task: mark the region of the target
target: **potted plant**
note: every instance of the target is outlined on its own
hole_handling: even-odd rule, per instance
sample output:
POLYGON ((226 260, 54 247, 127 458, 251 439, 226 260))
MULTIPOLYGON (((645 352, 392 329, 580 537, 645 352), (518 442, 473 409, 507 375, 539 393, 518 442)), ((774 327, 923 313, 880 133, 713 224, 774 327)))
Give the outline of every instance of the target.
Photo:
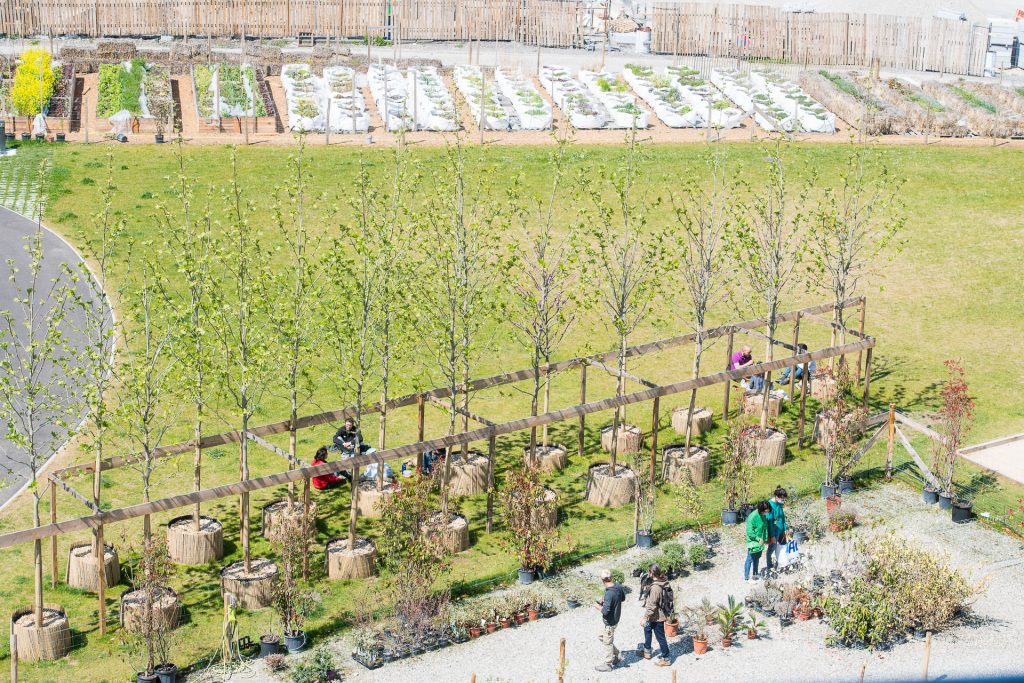
POLYGON ((265 658, 270 655, 276 654, 279 650, 280 638, 276 633, 267 632, 260 636, 260 649, 259 658, 265 658))
POLYGON ((759 618, 756 614, 751 613, 747 615, 746 625, 747 631, 747 637, 752 640, 758 638, 761 632, 767 628, 767 623, 759 618))
POLYGON ((939 497, 940 489, 927 482, 923 488, 922 497, 923 501, 928 504, 934 504, 939 502, 939 497))
POLYGON ((299 652, 306 644, 306 634, 302 628, 306 617, 318 604, 319 598, 314 592, 301 585, 302 558, 306 555, 312 540, 312 521, 302 515, 286 514, 276 521, 278 528, 271 544, 279 558, 279 573, 272 589, 272 603, 283 628, 285 645, 288 653, 299 652))
POLYGON ((701 606, 695 607, 685 607, 685 611, 689 628, 692 630, 692 636, 695 655, 702 655, 707 652, 708 642, 708 636, 707 629, 714 619, 714 610, 709 601, 705 599, 701 606))
POLYGON ((847 475, 860 456, 858 443, 862 435, 862 427, 865 411, 848 400, 848 393, 852 383, 849 369, 841 357, 835 375, 836 388, 823 402, 823 408, 818 418, 819 441, 822 445, 825 459, 825 480, 821 486, 821 496, 825 499, 852 490, 852 479, 847 475))
POLYGON ((645 454, 641 453, 634 453, 629 456, 636 474, 634 479, 635 489, 634 495, 636 531, 635 536, 635 543, 639 548, 646 549, 653 547, 654 543, 652 532, 656 509, 656 483, 652 477, 651 468, 645 454))
POLYGON ((837 509, 829 514, 829 529, 834 533, 838 533, 847 531, 853 528, 856 522, 857 516, 856 512, 852 510, 847 510, 837 509))
POLYGON ((519 562, 518 576, 520 584, 531 584, 537 572, 547 570, 551 564, 558 535, 557 529, 547 527, 540 521, 549 517, 551 507, 556 504, 547 497, 537 469, 525 465, 508 473, 501 491, 501 500, 506 528, 505 544, 513 551, 519 562))
POLYGON ((733 595, 729 595, 727 605, 720 605, 715 613, 715 617, 719 630, 723 648, 727 648, 731 646, 733 637, 738 629, 744 610, 742 603, 737 603, 733 595))
POLYGON ((837 495, 831 495, 825 499, 826 507, 826 514, 830 516, 842 506, 842 498, 837 495))
POLYGON ((676 612, 672 612, 668 617, 664 623, 665 635, 669 638, 675 638, 678 634, 679 622, 678 617, 676 612))
POLYGON ((750 440, 745 437, 740 420, 735 420, 729 424, 724 444, 724 459, 722 477, 725 483, 725 507, 722 512, 722 524, 726 525, 739 523, 739 501, 748 499, 750 482, 752 475, 752 450, 750 440))
POLYGON ((948 377, 941 391, 941 405, 937 415, 938 421, 937 430, 941 436, 941 440, 933 440, 933 472, 939 479, 943 489, 939 492, 938 501, 941 509, 951 509, 953 521, 963 521, 970 518, 972 505, 970 501, 956 498, 953 487, 953 476, 960 449, 973 424, 974 414, 974 400, 970 397, 964 369, 958 361, 950 359, 945 361, 948 377))
POLYGON ((173 629, 177 626, 180 605, 168 612, 163 604, 167 584, 172 572, 165 538, 151 535, 143 538, 138 557, 133 564, 131 573, 133 588, 132 594, 141 596, 142 610, 128 622, 126 603, 122 601, 122 623, 132 625, 126 628, 127 643, 133 652, 139 652, 144 658, 144 666, 137 674, 137 681, 175 683, 177 676, 177 667, 169 662, 171 655, 171 637, 173 629))

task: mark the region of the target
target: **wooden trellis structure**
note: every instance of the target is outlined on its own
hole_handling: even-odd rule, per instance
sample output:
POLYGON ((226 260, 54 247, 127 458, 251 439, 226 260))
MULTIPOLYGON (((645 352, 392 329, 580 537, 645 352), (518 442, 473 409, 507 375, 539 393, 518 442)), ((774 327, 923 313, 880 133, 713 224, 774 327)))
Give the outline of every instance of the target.
MULTIPOLYGON (((400 407, 418 406, 418 441, 316 466, 302 466, 281 472, 108 511, 94 510, 89 516, 57 521, 57 491, 60 487, 81 502, 89 502, 66 482, 70 476, 94 471, 95 463, 85 463, 58 470, 50 474, 51 524, 0 534, 0 549, 52 537, 52 557, 56 557, 56 536, 101 528, 107 525, 299 481, 341 470, 357 470, 375 462, 380 473, 386 461, 418 455, 427 450, 439 450, 487 440, 490 446, 489 496, 493 495, 493 468, 496 437, 555 423, 579 421, 578 453, 584 455, 585 416, 625 406, 653 401, 656 407, 660 398, 715 385, 724 385, 726 407, 732 382, 801 365, 805 384, 800 401, 799 432, 802 445, 809 362, 856 354, 858 380, 863 367, 863 402, 868 401, 874 338, 864 332, 865 297, 844 301, 844 308, 860 310, 858 329, 843 328, 825 316, 835 312, 831 302, 780 314, 777 321, 794 325, 793 345, 776 339, 771 342, 792 354, 736 370, 728 370, 662 385, 636 378, 646 388, 635 392, 587 402, 586 369, 591 365, 601 369, 617 356, 614 351, 552 363, 538 369, 543 376, 578 368, 580 372, 580 404, 498 424, 475 415, 465 415, 482 423, 482 427, 432 439, 424 438, 424 405, 451 395, 446 387, 408 394, 388 401, 386 407, 388 415, 400 407), (854 340, 802 353, 796 352, 802 321, 818 321, 833 330, 833 338, 851 336, 854 340)), ((768 339, 756 331, 766 325, 764 318, 722 325, 702 332, 705 339, 727 338, 727 366, 737 333, 768 339)), ((473 393, 489 388, 532 379, 535 375, 533 368, 474 380, 458 390, 473 393)), ((628 348, 627 357, 633 358, 690 345, 697 336, 691 333, 628 348)), ((340 421, 356 412, 351 406, 299 418, 296 426, 301 429, 340 421)), ((248 439, 278 452, 264 437, 288 431, 291 423, 287 420, 250 428, 248 439)), ((243 435, 236 430, 203 437, 199 446, 203 449, 240 441, 243 435)), ((194 440, 159 448, 154 457, 168 457, 195 450, 194 440)), ((116 456, 101 463, 101 470, 116 469, 134 461, 133 456, 116 456)), ((363 415, 381 412, 380 402, 363 409, 363 415)), ((651 453, 653 468, 657 455, 656 438, 651 453)), ((653 428, 656 434, 658 414, 655 409, 653 428)))

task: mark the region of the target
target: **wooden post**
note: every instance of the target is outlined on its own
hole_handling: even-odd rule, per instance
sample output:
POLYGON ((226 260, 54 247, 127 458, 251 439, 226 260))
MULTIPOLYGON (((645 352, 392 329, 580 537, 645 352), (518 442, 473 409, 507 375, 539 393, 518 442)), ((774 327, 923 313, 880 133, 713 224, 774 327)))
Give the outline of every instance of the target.
POLYGON ((871 368, 872 362, 873 348, 869 347, 867 350, 865 365, 863 399, 862 404, 864 408, 868 408, 871 368))
POLYGON ((89 143, 88 112, 88 95, 84 93, 81 114, 82 122, 82 128, 84 132, 84 143, 89 143))
MULTIPOLYGON (((863 336, 865 329, 865 319, 866 297, 861 297, 861 299, 858 331, 863 336)), ((858 350, 857 359, 857 383, 859 384, 861 380, 862 368, 862 352, 858 350)), ((860 339, 864 339, 861 335, 860 339)))
MULTIPOLYGON (((308 529, 310 524, 309 519, 309 513, 311 501, 311 481, 309 477, 305 477, 303 487, 303 528, 308 529)), ((303 545, 302 566, 302 574, 304 582, 309 580, 309 543, 303 545)))
MULTIPOLYGON (((794 355, 798 355, 799 334, 800 322, 801 319, 799 311, 795 319, 793 341, 794 351, 794 355)), ((790 368, 790 385, 789 392, 790 400, 792 400, 795 395, 795 385, 796 377, 795 368, 790 368)))
POLYGON ((475 672, 470 674, 472 675, 471 676, 470 683, 476 683, 476 676, 475 672))
MULTIPOLYGON (((564 683, 565 663, 565 656, 566 642, 565 638, 560 638, 559 654, 558 683, 564 683)), ((929 638, 929 644, 930 642, 930 636, 929 638)))
POLYGON ((650 464, 650 471, 651 485, 653 486, 656 480, 655 476, 656 471, 658 440, 659 424, 659 409, 660 397, 656 395, 653 400, 652 415, 651 457, 650 464))
POLYGON ((12 683, 17 683, 18 677, 18 656, 17 635, 14 633, 12 621, 10 637, 10 649, 11 665, 10 670, 12 683))
POLYGON ((95 535, 96 541, 97 589, 99 629, 100 635, 106 635, 106 607, 105 592, 106 586, 105 557, 105 548, 104 539, 103 526, 101 523, 96 529, 95 535))
MULTIPOLYGON (((51 588, 56 588, 58 580, 59 571, 58 566, 57 535, 51 538, 51 561, 52 567, 51 584, 51 588)), ((57 496, 56 487, 52 481, 50 483, 50 517, 51 523, 57 523, 57 496)))
MULTIPOLYGON (((726 371, 731 370, 731 357, 733 352, 734 336, 734 330, 730 329, 728 336, 726 358, 726 371)), ((731 381, 725 381, 723 413, 723 420, 728 420, 729 414, 729 403, 730 397, 731 381)))
POLYGON ((360 473, 360 467, 357 466, 350 469, 351 481, 351 501, 348 533, 349 539, 349 550, 355 548, 356 529, 358 497, 359 488, 358 484, 360 473))
MULTIPOLYGON (((418 416, 417 414, 417 439, 420 443, 424 440, 425 430, 425 402, 422 394, 417 397, 418 416)), ((417 469, 421 471, 423 464, 423 457, 422 452, 417 454, 417 469)))
MULTIPOLYGON (((585 416, 580 414, 578 426, 578 455, 582 458, 584 454, 585 428, 585 416)), ((586 382, 587 366, 585 363, 581 365, 580 382, 580 404, 586 403, 586 382)))
POLYGON ((892 478, 892 470, 894 450, 895 440, 895 404, 890 403, 889 408, 888 429, 887 455, 886 460, 885 477, 887 480, 892 478))
POLYGON ((494 474, 496 451, 496 435, 492 432, 489 438, 487 485, 486 522, 486 532, 491 534, 492 530, 494 500, 494 474))
POLYGON ((674 668, 672 671, 671 679, 672 683, 677 683, 677 672, 674 668))
MULTIPOLYGON (((925 644, 924 659, 923 657, 922 681, 927 681, 928 677, 928 673, 932 638, 932 632, 928 631, 926 635, 925 644)), ((870 357, 870 349, 869 351, 869 359, 870 357)))
POLYGON ((859 677, 859 683, 863 683, 865 674, 866 667, 866 663, 862 663, 860 668, 859 677))
POLYGON ((802 367, 801 380, 801 394, 799 414, 798 439, 798 447, 802 450, 804 442, 806 403, 806 399, 808 391, 808 386, 809 364, 805 362, 802 367))

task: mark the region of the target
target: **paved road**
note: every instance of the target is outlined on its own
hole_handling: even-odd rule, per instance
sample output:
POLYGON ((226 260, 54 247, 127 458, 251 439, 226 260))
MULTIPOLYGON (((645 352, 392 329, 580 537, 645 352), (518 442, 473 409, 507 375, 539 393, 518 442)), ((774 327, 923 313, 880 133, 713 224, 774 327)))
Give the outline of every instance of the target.
MULTIPOLYGON (((0 310, 10 310, 17 315, 21 308, 14 305, 13 299, 17 291, 15 284, 10 281, 7 260, 13 259, 21 277, 27 277, 28 255, 24 248, 27 238, 35 233, 37 226, 35 222, 0 206, 0 310)), ((28 480, 30 473, 23 453, 0 436, 0 508, 20 491, 28 480)), ((44 253, 42 279, 48 283, 59 274, 62 262, 70 264, 78 271, 81 258, 72 248, 55 234, 44 228, 42 238, 44 253)), ((82 336, 74 331, 82 326, 81 312, 75 310, 68 319, 68 333, 73 342, 81 347, 84 343, 82 336)), ((49 456, 63 445, 58 439, 48 444, 49 434, 40 434, 40 440, 45 444, 45 451, 49 456)), ((76 286, 82 296, 89 297, 89 288, 85 282, 79 282, 76 286)))

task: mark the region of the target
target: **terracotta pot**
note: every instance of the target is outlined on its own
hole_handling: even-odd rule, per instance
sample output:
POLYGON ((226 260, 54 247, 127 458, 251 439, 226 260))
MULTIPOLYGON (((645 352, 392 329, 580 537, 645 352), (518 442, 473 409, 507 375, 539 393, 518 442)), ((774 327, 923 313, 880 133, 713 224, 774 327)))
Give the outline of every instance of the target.
POLYGON ((805 621, 811 619, 811 611, 806 608, 802 607, 798 607, 794 609, 794 614, 799 621, 805 621))
POLYGON ((488 622, 486 625, 486 632, 489 633, 493 633, 497 628, 497 624, 492 622, 488 622))
POLYGON ((732 642, 732 638, 723 638, 722 640, 722 644, 723 648, 727 648, 731 647, 732 642))
POLYGON ((510 628, 512 623, 512 620, 506 617, 507 618, 501 618, 500 621, 501 628, 505 629, 506 628, 510 628))
POLYGON ((534 621, 538 620, 539 616, 538 610, 534 609, 530 609, 527 611, 528 621, 534 621))
POLYGON ((754 629, 748 629, 747 634, 749 640, 757 639, 757 631, 754 629))
POLYGON ((526 613, 519 612, 514 615, 515 623, 518 625, 525 623, 527 619, 526 613))
POLYGON ((666 637, 676 637, 678 633, 678 629, 679 625, 678 621, 665 621, 664 624, 665 633, 666 637))
POLYGON ((701 655, 706 653, 708 648, 708 640, 699 640, 695 638, 693 641, 694 653, 696 655, 701 655))
POLYGON ((481 630, 479 626, 475 626, 468 629, 470 637, 475 639, 481 635, 481 630))
POLYGON ((829 515, 835 510, 840 509, 842 502, 842 498, 838 496, 831 496, 826 499, 826 511, 829 515))

